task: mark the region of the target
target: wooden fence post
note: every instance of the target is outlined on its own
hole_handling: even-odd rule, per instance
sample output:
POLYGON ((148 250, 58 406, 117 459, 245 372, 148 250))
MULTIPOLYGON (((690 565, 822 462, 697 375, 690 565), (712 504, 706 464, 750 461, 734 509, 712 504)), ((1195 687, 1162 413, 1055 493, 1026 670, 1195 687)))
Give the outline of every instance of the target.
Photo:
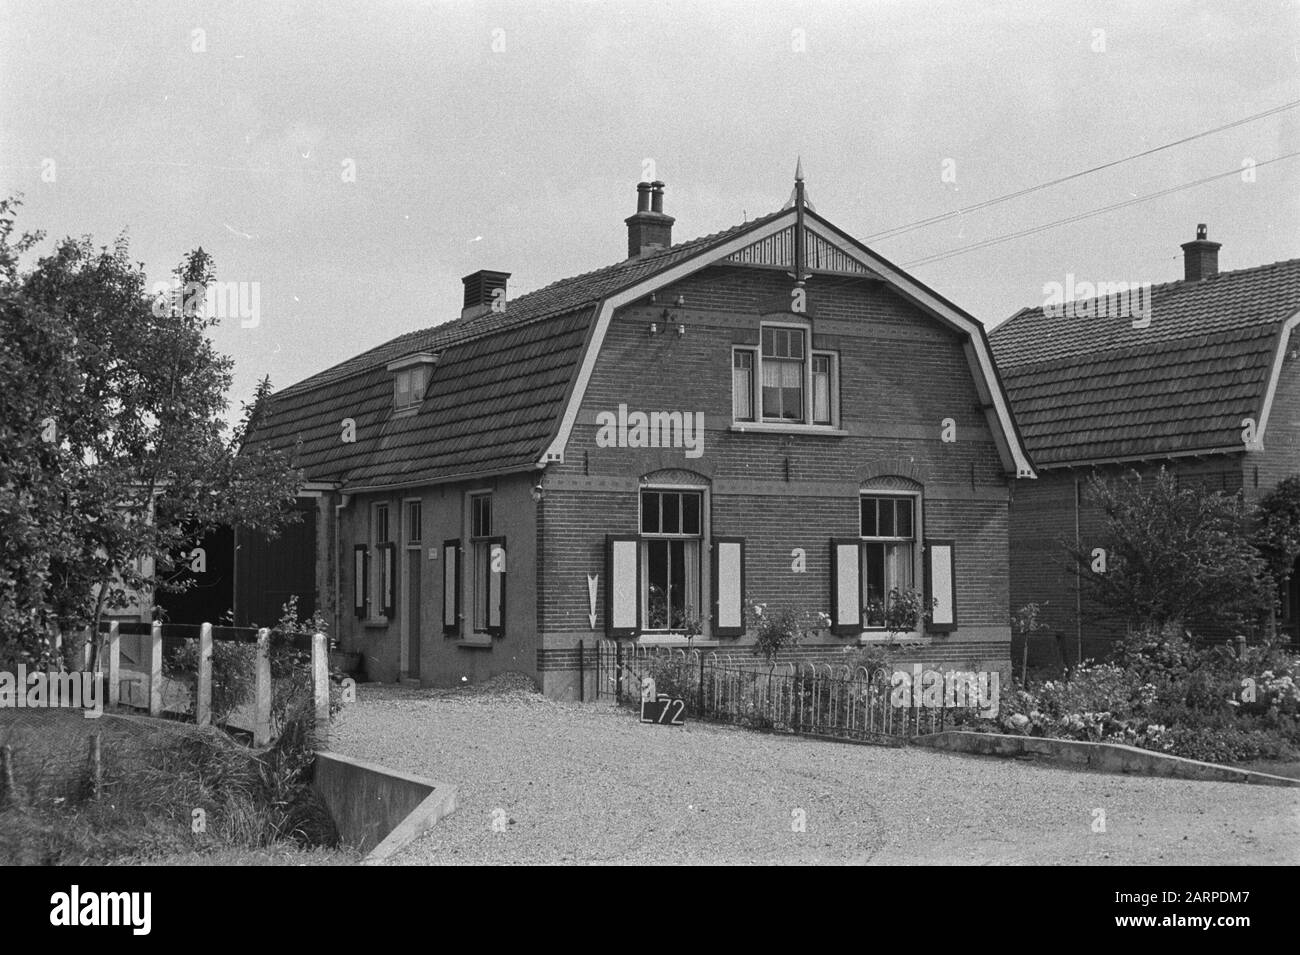
POLYGON ((323 633, 317 632, 313 633, 311 659, 314 704, 315 728, 318 740, 322 740, 328 729, 330 710, 330 694, 327 639, 323 633))
POLYGON ((151 626, 149 661, 148 711, 150 716, 158 716, 162 713, 163 695, 162 673, 163 651, 162 623, 155 621, 151 626))
POLYGON ((107 651, 107 665, 108 701, 111 706, 117 706, 120 701, 120 644, 119 621, 111 621, 109 628, 107 651))
POLYGON ((213 647, 212 627, 211 623, 202 623, 200 631, 198 649, 198 662, 195 717, 197 726, 204 727, 211 724, 212 716, 213 647))
POLYGON ((270 660, 270 632, 268 628, 261 628, 258 632, 255 659, 255 689, 253 729, 254 745, 259 747, 269 745, 271 738, 271 720, 272 686, 270 660))

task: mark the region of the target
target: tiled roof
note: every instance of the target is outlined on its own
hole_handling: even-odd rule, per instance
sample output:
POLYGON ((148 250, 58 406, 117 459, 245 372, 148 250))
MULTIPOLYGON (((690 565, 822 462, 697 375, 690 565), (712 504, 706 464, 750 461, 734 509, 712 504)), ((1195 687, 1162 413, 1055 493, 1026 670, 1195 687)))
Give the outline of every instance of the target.
POLYGON ((1118 458, 1147 457, 1240 445, 1243 418, 1259 420, 1281 325, 1300 310, 1300 258, 1222 274, 1197 282, 1173 282, 1151 288, 1150 326, 1135 329, 1129 316, 1104 315, 1080 316, 1079 311, 1103 311, 1075 306, 1073 314, 1047 315, 1043 308, 1024 309, 990 333, 991 344, 1021 430, 1036 465, 1045 466, 1118 458))
POLYGON ((404 334, 289 387, 271 398, 263 423, 250 438, 250 443, 268 442, 276 446, 298 445, 296 463, 312 481, 343 482, 345 487, 372 487, 528 468, 540 458, 557 427, 570 381, 579 365, 596 305, 604 298, 782 214, 777 213, 650 254, 555 283, 508 302, 506 311, 464 318, 404 334), (424 352, 439 356, 417 415, 393 416, 393 378, 385 366, 401 357, 424 352), (345 444, 341 441, 343 418, 355 420, 357 441, 345 444))

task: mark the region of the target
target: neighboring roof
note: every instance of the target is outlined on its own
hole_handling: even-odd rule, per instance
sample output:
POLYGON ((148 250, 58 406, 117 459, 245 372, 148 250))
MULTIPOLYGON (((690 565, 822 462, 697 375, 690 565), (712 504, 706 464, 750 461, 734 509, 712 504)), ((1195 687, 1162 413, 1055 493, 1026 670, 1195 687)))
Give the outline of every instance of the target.
POLYGON ((1265 421, 1285 323, 1300 312, 1300 258, 1254 268, 1222 273, 1201 281, 1168 283, 1150 288, 1150 325, 1136 329, 1130 316, 1079 314, 1111 310, 1074 303, 1073 314, 1048 314, 1043 307, 1022 309, 989 335, 1022 434, 1038 467, 1126 459, 1156 458, 1209 450, 1242 449, 1243 418, 1265 421))
POLYGON ((349 489, 414 483, 532 469, 555 432, 575 368, 582 358, 596 304, 607 297, 782 214, 777 212, 744 224, 552 284, 508 302, 506 310, 456 320, 407 333, 301 381, 272 396, 262 422, 248 444, 298 445, 295 461, 310 480, 336 482, 349 489), (392 415, 393 385, 388 363, 420 351, 438 355, 419 414, 403 416, 392 415), (343 419, 354 420, 356 442, 341 441, 343 419))

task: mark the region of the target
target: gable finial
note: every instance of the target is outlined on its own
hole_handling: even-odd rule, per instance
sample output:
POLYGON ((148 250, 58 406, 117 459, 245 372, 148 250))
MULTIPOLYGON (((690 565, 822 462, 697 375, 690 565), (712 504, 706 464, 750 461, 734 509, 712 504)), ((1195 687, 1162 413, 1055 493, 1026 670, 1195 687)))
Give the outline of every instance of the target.
POLYGON ((796 182, 802 182, 804 179, 801 156, 797 157, 795 177, 796 182))

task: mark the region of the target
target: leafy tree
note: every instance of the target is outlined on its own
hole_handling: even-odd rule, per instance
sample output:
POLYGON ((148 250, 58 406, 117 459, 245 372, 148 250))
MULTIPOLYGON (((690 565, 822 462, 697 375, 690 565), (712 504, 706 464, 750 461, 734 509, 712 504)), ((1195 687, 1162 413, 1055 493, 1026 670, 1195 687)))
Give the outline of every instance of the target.
POLYGON ((1267 562, 1269 571, 1280 592, 1283 583, 1289 578, 1300 555, 1300 476, 1293 476, 1283 480, 1259 501, 1254 542, 1267 562))
POLYGON ((1089 484, 1088 497, 1103 512, 1102 532, 1091 542, 1064 541, 1071 569, 1079 576, 1085 598, 1104 617, 1138 630, 1157 632, 1170 625, 1219 625, 1238 627, 1256 622, 1267 607, 1267 588, 1263 581, 1264 561, 1251 542, 1252 511, 1240 496, 1211 490, 1197 482, 1181 482, 1164 467, 1144 479, 1136 470, 1120 478, 1095 477, 1089 484))
MULTIPOLYGON (((106 609, 127 607, 130 593, 178 586, 168 570, 214 526, 233 523, 273 533, 288 520, 301 477, 285 453, 262 447, 240 453, 253 418, 265 412, 263 400, 244 407, 244 422, 232 431, 224 420, 233 361, 215 350, 206 333, 217 321, 204 315, 200 296, 151 295, 141 264, 130 262, 126 237, 97 250, 88 237, 64 239, 25 271, 18 260, 43 238, 39 233, 14 238, 16 200, 0 202, 0 520, 0 655, 40 662, 47 656, 44 633, 55 621, 97 627, 106 609)), ((212 258, 200 248, 187 256, 175 272, 183 290, 213 282, 212 258)), ((271 386, 263 381, 257 396, 264 400, 271 386)))

